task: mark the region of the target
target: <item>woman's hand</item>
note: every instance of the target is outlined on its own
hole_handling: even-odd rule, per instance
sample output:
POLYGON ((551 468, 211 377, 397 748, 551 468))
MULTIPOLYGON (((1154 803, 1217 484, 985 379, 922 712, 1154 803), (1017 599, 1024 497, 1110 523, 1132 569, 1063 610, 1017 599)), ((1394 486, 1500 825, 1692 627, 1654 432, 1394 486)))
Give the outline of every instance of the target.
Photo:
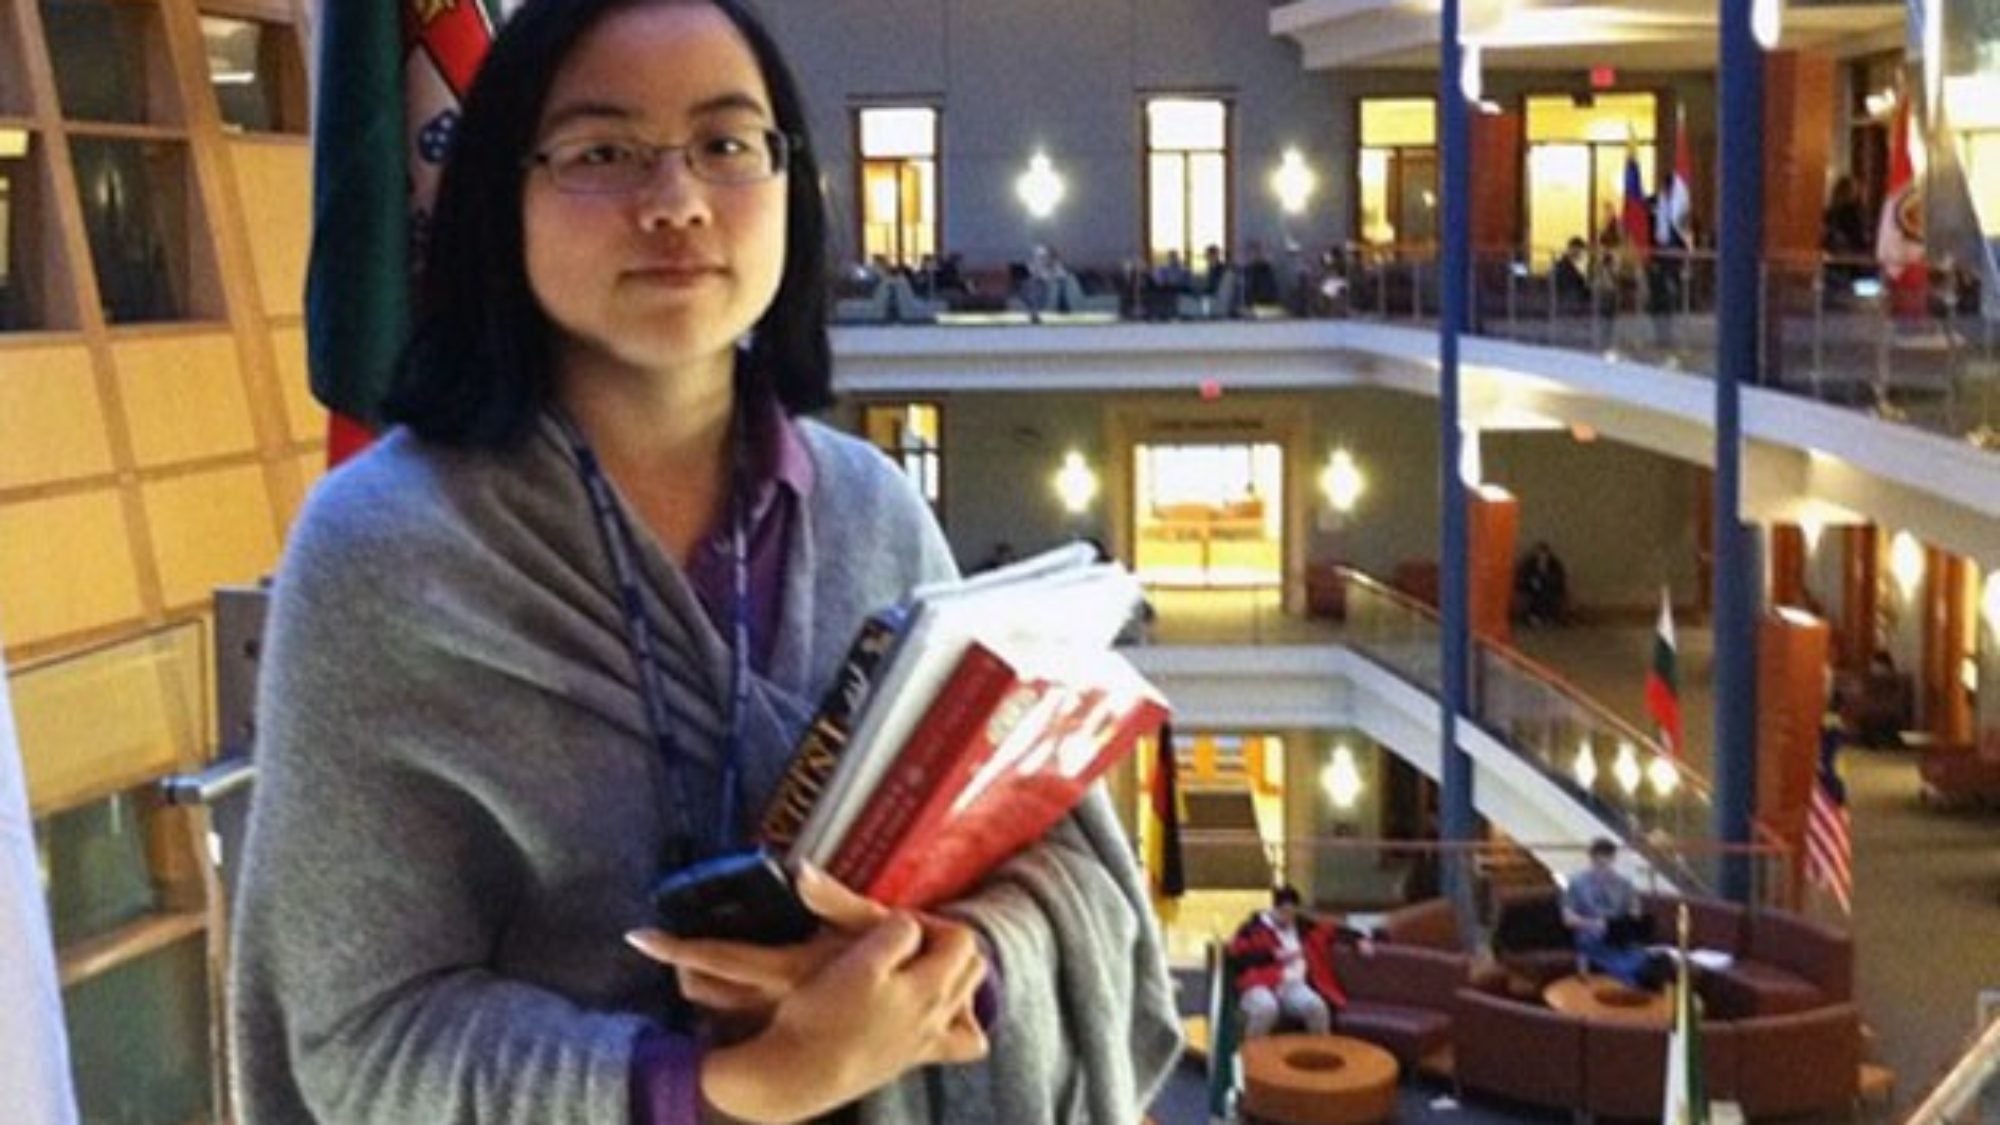
POLYGON ((852 946, 868 930, 888 916, 888 909, 860 896, 817 869, 806 865, 795 878, 800 899, 824 923, 818 933, 806 942, 787 946, 765 946, 748 943, 676 938, 653 928, 628 933, 627 941, 642 954, 678 969, 681 994, 689 1001, 715 1017, 726 1040, 758 1031, 767 1023, 777 1004, 852 946))
POLYGON ((700 1082, 705 1102, 727 1117, 749 1122, 789 1122, 814 1117, 870 1093, 918 1066, 976 1061, 987 1053, 986 1038, 968 1011, 987 968, 974 935, 963 926, 895 911, 872 925, 797 988, 779 999, 768 1025, 748 1040, 709 1052, 703 1059, 700 1082))

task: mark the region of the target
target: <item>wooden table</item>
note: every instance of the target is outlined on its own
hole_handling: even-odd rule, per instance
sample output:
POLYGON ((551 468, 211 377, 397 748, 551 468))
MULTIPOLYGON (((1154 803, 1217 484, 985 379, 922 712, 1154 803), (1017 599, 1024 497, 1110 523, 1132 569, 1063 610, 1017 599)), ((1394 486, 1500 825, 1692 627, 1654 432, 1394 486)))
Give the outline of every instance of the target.
POLYGON ((1547 1006, 1555 1011, 1599 1021, 1658 1026, 1671 1025, 1673 1018, 1673 996, 1671 991, 1649 992, 1632 987, 1603 974, 1566 974, 1543 987, 1542 997, 1547 1006))
POLYGON ((1335 1035, 1288 1034, 1266 1036, 1245 1041, 1240 1051, 1245 1085, 1242 1107, 1247 1120, 1285 1125, 1367 1125, 1388 1120, 1395 1112, 1399 1069, 1395 1057, 1386 1050, 1354 1038, 1335 1035))

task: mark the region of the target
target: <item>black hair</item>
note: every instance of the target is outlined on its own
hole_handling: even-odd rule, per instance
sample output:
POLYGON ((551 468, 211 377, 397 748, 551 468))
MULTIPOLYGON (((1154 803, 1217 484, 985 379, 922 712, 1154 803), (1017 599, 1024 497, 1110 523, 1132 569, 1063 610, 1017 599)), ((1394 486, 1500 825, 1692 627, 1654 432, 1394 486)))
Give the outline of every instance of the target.
MULTIPOLYGON (((610 14, 651 4, 694 0, 530 0, 501 27, 464 102, 427 229, 419 228, 425 258, 416 301, 416 325, 382 409, 382 422, 405 424, 424 438, 457 446, 506 447, 524 439, 553 392, 556 328, 534 297, 526 272, 522 215, 525 177, 542 111, 557 71, 585 33, 610 14)), ((826 213, 800 90, 771 35, 741 0, 697 0, 720 11, 746 39, 770 96, 776 128, 792 137, 788 182, 785 262, 776 296, 753 330, 747 361, 739 365, 751 390, 772 394, 789 413, 813 412, 831 404, 831 355, 825 316, 826 213)))
POLYGON ((1588 849, 1588 854, 1592 859, 1616 856, 1619 847, 1613 840, 1603 837, 1598 837, 1591 842, 1588 849))
POLYGON ((1272 904, 1274 908, 1281 908, 1287 906, 1299 906, 1302 900, 1300 893, 1296 887, 1286 883, 1273 889, 1272 896, 1272 904))

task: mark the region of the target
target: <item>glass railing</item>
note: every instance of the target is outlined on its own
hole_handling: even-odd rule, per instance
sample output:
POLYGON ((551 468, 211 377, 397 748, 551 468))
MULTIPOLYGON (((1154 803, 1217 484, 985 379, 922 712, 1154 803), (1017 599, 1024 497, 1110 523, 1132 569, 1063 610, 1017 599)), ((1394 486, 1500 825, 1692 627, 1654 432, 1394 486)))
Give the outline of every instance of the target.
POLYGON ((2000 1120, 2000 990, 1990 1012, 1982 1010, 1984 1023, 1965 1053, 1905 1119, 1905 1125, 1973 1125, 2000 1120))
MULTIPOLYGON (((1979 313, 1978 294, 1953 271, 1932 269, 1925 291, 1905 300, 1883 283, 1873 259, 1806 254, 1765 257, 1760 266, 1761 385, 1966 440, 1982 448, 2000 452, 2000 334, 1979 313)), ((1435 246, 1350 246, 1308 263, 1302 256, 1272 263, 1276 289, 1252 305, 1237 286, 1216 294, 1158 292, 1134 270, 1088 270, 1056 287, 1026 288, 1000 280, 942 286, 934 273, 840 285, 833 306, 836 323, 1002 325, 1283 318, 1344 318, 1427 326, 1435 324, 1441 303, 1435 246)), ((1470 333, 1710 377, 1716 371, 1717 258, 1712 251, 1655 251, 1642 263, 1608 251, 1583 251, 1566 267, 1553 252, 1475 251, 1470 307, 1470 333)))

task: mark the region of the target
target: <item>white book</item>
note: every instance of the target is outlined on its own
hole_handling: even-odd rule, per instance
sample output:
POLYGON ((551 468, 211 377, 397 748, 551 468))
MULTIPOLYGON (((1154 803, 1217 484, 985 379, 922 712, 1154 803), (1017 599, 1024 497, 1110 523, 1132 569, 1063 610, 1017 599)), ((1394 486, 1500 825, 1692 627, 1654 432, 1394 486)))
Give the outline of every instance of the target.
POLYGON ((826 866, 911 733, 974 640, 996 649, 1043 648, 1108 649, 1144 598, 1137 580, 1119 564, 1095 562, 1095 549, 1081 543, 1064 546, 965 580, 927 585, 913 592, 909 616, 885 668, 879 672, 855 720, 838 766, 791 849, 792 856, 826 866))

